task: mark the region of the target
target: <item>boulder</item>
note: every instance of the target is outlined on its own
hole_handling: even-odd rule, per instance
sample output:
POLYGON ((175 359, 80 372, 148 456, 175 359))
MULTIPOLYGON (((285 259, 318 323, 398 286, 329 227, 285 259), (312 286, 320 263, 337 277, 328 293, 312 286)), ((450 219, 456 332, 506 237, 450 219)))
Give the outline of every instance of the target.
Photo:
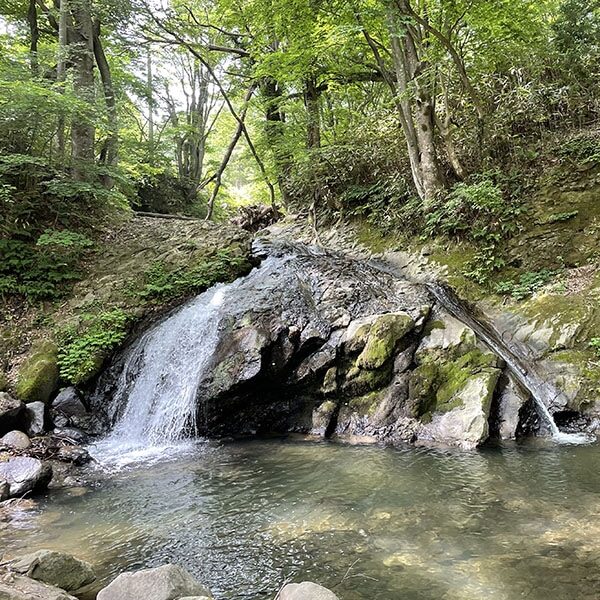
POLYGON ((0 392, 0 436, 16 428, 20 422, 25 408, 23 403, 17 399, 4 392, 0 392))
POLYGON ((9 485, 9 492, 12 497, 22 496, 28 493, 41 491, 46 489, 52 477, 52 468, 48 465, 37 459, 28 457, 14 457, 5 462, 0 462, 0 480, 6 481, 9 485))
POLYGON ((97 595, 97 600, 144 600, 148 599, 157 600, 178 600, 183 597, 212 597, 208 589, 196 581, 182 568, 176 565, 168 564, 160 567, 121 574, 97 595))
POLYGON ((42 402, 36 401, 26 405, 25 415, 25 419, 27 426, 27 432, 29 436, 37 436, 43 434, 45 430, 45 423, 46 405, 42 402))
POLYGON ((87 415, 87 411, 79 396, 77 390, 73 387, 69 387, 62 390, 52 402, 52 409, 59 412, 68 417, 84 417, 87 415))
POLYGON ((10 563, 10 570, 42 582, 68 591, 73 592, 94 581, 97 577, 91 565, 65 553, 48 550, 42 550, 27 555, 10 563))
POLYGON ((42 583, 21 575, 8 574, 7 576, 0 579, 0 600, 77 600, 75 597, 56 587, 42 583))
POLYGON ((59 379, 58 360, 58 350, 56 345, 52 342, 44 342, 36 347, 32 354, 25 361, 19 372, 16 388, 17 397, 27 403, 38 401, 47 403, 57 387, 59 379))
POLYGON ((27 434, 20 431, 14 430, 4 435, 0 440, 0 445, 16 450, 25 450, 31 446, 31 442, 27 434))
POLYGON ((310 582, 304 582, 299 584, 288 584, 280 591, 279 600, 339 600, 337 596, 331 591, 317 584, 310 582))

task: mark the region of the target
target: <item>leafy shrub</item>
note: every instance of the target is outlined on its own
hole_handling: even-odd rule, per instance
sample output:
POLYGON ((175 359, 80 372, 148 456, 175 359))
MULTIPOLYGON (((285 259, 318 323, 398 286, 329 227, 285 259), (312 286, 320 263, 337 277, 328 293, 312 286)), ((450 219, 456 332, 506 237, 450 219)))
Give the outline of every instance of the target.
POLYGON ((600 357, 600 338, 592 338, 589 343, 590 348, 592 348, 595 352, 599 359, 600 357))
POLYGON ((67 230, 46 230, 33 245, 30 241, 15 239, 0 239, 0 296, 21 295, 33 300, 60 298, 68 289, 68 284, 79 278, 80 274, 77 266, 82 254, 94 244, 83 235, 67 230))
POLYGON ((90 314, 83 315, 82 325, 68 327, 58 332, 59 348, 58 361, 61 378, 69 383, 78 384, 86 381, 98 371, 107 355, 123 341, 127 334, 129 317, 122 309, 114 309, 94 315, 90 314))
POLYGON ((547 284, 557 275, 557 272, 546 269, 536 272, 529 272, 521 274, 517 281, 503 281, 497 284, 495 288, 496 293, 509 295, 516 300, 522 300, 530 296, 547 284))
POLYGON ((486 283, 492 273, 499 270, 505 266, 505 262, 498 250, 500 243, 519 230, 518 219, 523 210, 519 204, 506 200, 499 186, 490 177, 483 177, 471 183, 460 183, 454 186, 445 199, 435 206, 426 217, 425 234, 431 237, 441 234, 450 237, 467 240, 476 243, 479 249, 476 255, 467 265, 465 275, 481 284, 486 283))

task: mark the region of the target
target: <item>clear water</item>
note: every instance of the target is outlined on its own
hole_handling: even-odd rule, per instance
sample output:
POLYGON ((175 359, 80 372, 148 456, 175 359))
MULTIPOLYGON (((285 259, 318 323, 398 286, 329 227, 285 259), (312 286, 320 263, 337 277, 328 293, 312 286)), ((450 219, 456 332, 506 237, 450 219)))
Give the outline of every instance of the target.
POLYGON ((95 564, 104 583, 121 570, 178 562, 212 588, 218 599, 272 599, 281 581, 312 579, 334 589, 343 600, 488 600, 546 600, 597 599, 600 595, 600 454, 599 446, 558 446, 554 444, 489 449, 473 453, 407 449, 400 450, 293 441, 269 440, 222 445, 198 445, 193 454, 116 473, 91 490, 73 489, 55 493, 15 521, 0 522, 0 548, 8 555, 48 547, 69 551, 95 564))

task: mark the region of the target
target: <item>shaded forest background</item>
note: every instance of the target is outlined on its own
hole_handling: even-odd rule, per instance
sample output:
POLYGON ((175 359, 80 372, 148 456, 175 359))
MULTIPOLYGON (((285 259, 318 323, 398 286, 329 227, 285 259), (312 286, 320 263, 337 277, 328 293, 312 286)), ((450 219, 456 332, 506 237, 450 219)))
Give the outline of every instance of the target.
MULTIPOLYGON (((465 240, 475 248, 463 274, 480 286, 510 266, 500 247, 528 222, 531 197, 542 181, 575 173, 596 178, 600 165, 600 3, 596 0, 254 0, 1 0, 0 92, 0 295, 42 300, 59 298, 74 280, 100 232, 128 217, 132 210, 180 214, 215 220, 228 220, 241 204, 264 203, 303 215, 312 223, 361 218, 384 235, 401 234, 417 239, 465 240)), ((544 265, 503 290, 518 295, 551 278, 555 265, 544 265)), ((575 211, 548 213, 549 222, 569 222, 575 211)))

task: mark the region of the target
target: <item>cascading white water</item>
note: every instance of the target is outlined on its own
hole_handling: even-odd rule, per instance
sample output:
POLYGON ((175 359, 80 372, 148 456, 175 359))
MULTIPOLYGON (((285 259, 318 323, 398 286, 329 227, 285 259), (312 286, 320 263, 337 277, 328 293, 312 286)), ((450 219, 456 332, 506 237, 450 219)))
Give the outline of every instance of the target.
POLYGON ((111 434, 92 448, 92 454, 101 462, 120 466, 153 456, 161 456, 174 450, 180 450, 184 443, 197 435, 196 422, 198 386, 208 366, 217 341, 219 318, 219 309, 225 299, 225 286, 218 286, 194 299, 170 317, 149 330, 127 352, 112 401, 125 406, 111 434))

